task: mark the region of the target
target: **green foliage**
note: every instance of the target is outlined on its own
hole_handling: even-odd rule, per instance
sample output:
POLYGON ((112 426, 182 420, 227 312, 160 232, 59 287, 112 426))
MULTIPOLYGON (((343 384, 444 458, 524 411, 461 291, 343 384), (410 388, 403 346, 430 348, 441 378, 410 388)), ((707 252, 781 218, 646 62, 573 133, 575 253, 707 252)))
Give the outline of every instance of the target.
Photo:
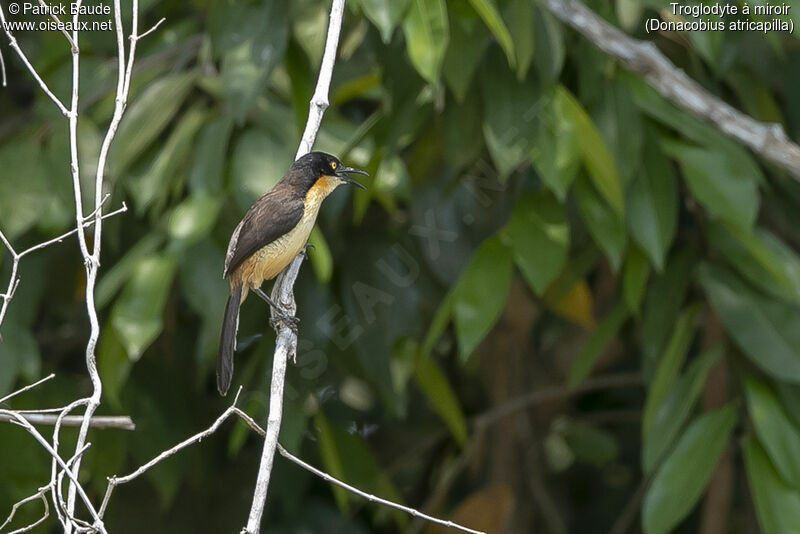
MULTIPOLYGON (((281 441, 287 448, 327 472, 378 496, 427 505, 435 515, 470 520, 492 533, 511 523, 526 531, 610 532, 644 479, 648 483, 639 517, 647 534, 699 529, 697 508, 725 446, 738 483, 729 489, 737 509, 753 509, 764 534, 792 532, 800 517, 800 262, 796 232, 800 191, 795 181, 710 126, 676 107, 551 15, 544 5, 526 0, 350 0, 346 11, 329 103, 316 146, 370 172, 367 192, 339 189, 324 203, 296 289, 300 327, 297 363, 289 366, 281 441), (536 494, 553 503, 545 513, 524 497, 536 494), (615 375, 640 376, 642 388, 615 375)), ((97 301, 102 329, 96 356, 104 387, 102 413, 131 414, 138 431, 94 430, 81 472, 94 492, 104 491, 106 478, 143 462, 212 422, 230 401, 217 399, 212 377, 228 283, 220 278, 228 237, 248 206, 279 180, 295 154, 324 47, 328 0, 188 2, 144 2, 140 29, 166 17, 164 25, 140 41, 129 101, 109 155, 106 212, 124 202, 132 209, 105 222, 97 301)), ((19 285, 0 329, 0 396, 53 371, 58 379, 8 402, 14 409, 59 406, 86 395, 84 273, 74 238, 22 258, 19 285)), ((75 219, 65 121, 13 57, 6 56, 10 86, 0 91, 0 228, 18 251, 69 230, 75 219)), ((245 424, 237 423, 168 461, 115 496, 106 519, 111 531, 226 532, 237 530, 261 447, 245 424)), ((676 45, 657 38, 672 60, 716 97, 763 120, 782 123, 792 139, 800 132, 798 53, 792 36, 738 32, 693 33, 676 45)), ((394 532, 407 528, 407 518, 360 501, 277 459, 266 521, 275 532, 394 532)), ((82 79, 78 141, 85 213, 90 211, 97 157, 114 105, 116 37, 111 31, 81 34, 82 79)), ((234 378, 243 388, 238 405, 264 423, 274 339, 263 304, 252 297, 242 307, 234 378)), ((15 426, 0 424, 0 514, 46 481, 50 465, 15 426)), ((69 96, 70 56, 58 32, 28 33, 19 41, 56 95, 69 96)), ((606 20, 632 33, 663 1, 618 0, 611 4, 589 2, 606 20)), ((11 266, 7 250, 0 251, 0 291, 5 291, 11 266)), ((727 524, 735 534, 748 528, 732 515, 727 524)), ((67 451, 75 431, 67 429, 61 447, 67 451)), ((20 510, 21 521, 36 512, 31 504, 20 510)))
POLYGON ((656 534, 669 532, 687 515, 701 495, 728 440, 736 420, 737 412, 735 404, 730 404, 722 409, 699 416, 688 428, 657 472, 644 498, 642 514, 643 531, 648 534, 656 534))

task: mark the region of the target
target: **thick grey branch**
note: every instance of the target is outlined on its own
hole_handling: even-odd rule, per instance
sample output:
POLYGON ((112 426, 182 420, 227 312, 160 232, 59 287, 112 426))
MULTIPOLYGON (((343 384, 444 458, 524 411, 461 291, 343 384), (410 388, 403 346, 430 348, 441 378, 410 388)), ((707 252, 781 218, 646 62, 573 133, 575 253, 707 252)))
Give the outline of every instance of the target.
MULTIPOLYGON (((297 345, 297 336, 287 325, 278 323, 276 346, 273 358, 273 366, 270 390, 270 401, 267 430, 253 500, 246 527, 241 531, 250 534, 258 534, 266 500, 275 451, 277 446, 281 423, 283 396, 287 359, 295 357, 297 345)), ((326 43, 316 87, 310 103, 308 120, 295 159, 302 157, 312 149, 324 112, 328 106, 328 96, 332 74, 336 59, 344 9, 345 0, 333 0, 332 4, 326 43)), ((293 294, 293 288, 304 254, 299 254, 277 279, 272 289, 272 299, 291 313, 295 313, 296 307, 293 294)), ((276 310, 272 311, 275 320, 276 310)))
POLYGON ((573 28, 607 54, 617 59, 631 71, 642 76, 652 87, 668 100, 702 120, 707 122, 765 159, 788 171, 794 178, 800 181, 800 147, 789 139, 779 124, 768 124, 758 121, 734 108, 709 92, 669 61, 653 43, 634 39, 607 22, 578 0, 542 0, 543 4, 559 19, 573 28))

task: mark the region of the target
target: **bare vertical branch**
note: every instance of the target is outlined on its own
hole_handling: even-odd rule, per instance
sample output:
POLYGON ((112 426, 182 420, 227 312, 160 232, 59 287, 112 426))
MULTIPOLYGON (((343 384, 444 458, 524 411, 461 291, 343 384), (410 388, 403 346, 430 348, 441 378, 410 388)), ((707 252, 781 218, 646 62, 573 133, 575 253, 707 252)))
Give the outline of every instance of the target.
MULTIPOLYGON (((281 424, 283 397, 287 359, 295 357, 297 345, 297 335, 285 324, 279 324, 273 361, 270 390, 270 402, 267 428, 253 500, 246 527, 242 531, 251 534, 258 534, 268 491, 271 472, 281 424)), ((309 114, 304 132, 296 155, 296 159, 308 153, 312 148, 322 121, 323 115, 328 106, 328 97, 332 75, 335 64, 344 10, 345 0, 333 0, 332 5, 325 47, 316 88, 310 102, 309 114)), ((291 313, 295 312, 296 306, 293 294, 293 287, 303 259, 301 252, 277 279, 272 289, 272 298, 291 313)))
MULTIPOLYGON (((92 394, 87 403, 76 444, 76 453, 84 447, 94 413, 101 401, 102 391, 102 383, 97 369, 96 348, 100 333, 100 327, 95 302, 95 289, 100 262, 103 217, 102 210, 104 177, 108 152, 122 118, 127 102, 138 34, 138 0, 132 0, 132 21, 128 61, 125 57, 124 33, 120 0, 114 0, 114 14, 117 45, 117 56, 118 70, 114 112, 101 147, 95 179, 94 204, 94 235, 92 251, 89 252, 86 242, 86 235, 82 225, 83 217, 82 198, 77 155, 77 106, 79 51, 77 50, 78 34, 77 30, 73 32, 73 40, 75 44, 73 51, 73 115, 70 119, 70 142, 72 167, 79 241, 84 260, 87 278, 85 298, 91 328, 86 350, 86 360, 87 368, 92 384, 92 394)), ((68 493, 67 509, 68 515, 73 515, 75 504, 75 485, 70 483, 68 493)), ((81 458, 77 456, 72 472, 77 476, 80 468, 81 458)), ((78 14, 73 19, 77 28, 78 14)))

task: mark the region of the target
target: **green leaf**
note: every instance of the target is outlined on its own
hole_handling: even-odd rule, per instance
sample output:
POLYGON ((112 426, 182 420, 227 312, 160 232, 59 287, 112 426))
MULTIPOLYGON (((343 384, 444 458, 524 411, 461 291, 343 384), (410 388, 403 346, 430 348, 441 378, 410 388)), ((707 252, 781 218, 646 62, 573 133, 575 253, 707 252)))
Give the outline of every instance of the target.
POLYGON ((580 176, 575 185, 575 193, 578 204, 579 211, 585 223, 587 229, 596 243, 604 252, 614 271, 618 271, 621 265, 627 238, 625 226, 618 213, 616 213, 600 195, 585 176, 580 176))
POLYGON ((692 361, 685 372, 675 383, 655 410, 650 424, 642 427, 643 440, 642 467, 645 473, 649 473, 653 471, 662 455, 670 449, 681 428, 688 419, 702 391, 709 371, 720 358, 722 350, 718 346, 705 352, 692 361))
POLYGON ((470 3, 496 38, 505 53, 509 64, 513 69, 516 65, 516 59, 514 45, 511 35, 502 18, 497 8, 492 0, 469 0, 470 3))
POLYGON ((117 332, 113 327, 111 319, 105 323, 98 345, 97 351, 98 371, 103 382, 103 394, 115 409, 122 409, 122 402, 120 396, 123 387, 127 381, 132 365, 131 359, 129 358, 117 332))
POLYGON ((460 17, 452 16, 451 20, 449 45, 446 52, 442 69, 444 80, 459 102, 465 102, 475 72, 480 64, 484 54, 488 40, 487 36, 488 32, 484 25, 470 24, 460 17))
POLYGON ((442 335, 450 320, 453 314, 453 293, 451 292, 446 294, 434 315, 427 333, 424 339, 420 350, 422 357, 429 357, 436 343, 442 335))
POLYGON ((443 152, 446 160, 455 167, 461 169, 475 162, 481 155, 484 149, 484 140, 481 134, 482 113, 479 99, 476 95, 467 99, 463 103, 451 102, 445 108, 441 117, 441 135, 443 152))
POLYGON ((549 284, 560 272, 566 260, 569 243, 569 229, 564 212, 558 202, 551 194, 543 192, 523 194, 518 200, 512 212, 510 220, 505 229, 508 235, 510 247, 516 264, 531 288, 537 295, 541 296, 549 284))
POLYGON ((800 530, 800 493, 795 488, 791 488, 779 475, 759 442, 754 436, 750 435, 743 439, 744 461, 749 483, 760 525, 763 534, 797 534, 800 530))
POLYGON ((577 460, 601 467, 613 461, 619 454, 619 445, 614 434, 596 427, 588 423, 579 421, 568 421, 566 427, 562 432, 563 438, 577 460))
POLYGON ((758 211, 759 201, 757 176, 733 160, 723 151, 703 148, 666 140, 662 145, 666 153, 678 161, 684 176, 694 196, 714 215, 744 230, 751 228, 758 211))
POLYGON ((420 354, 417 358, 414 370, 414 377, 429 402, 445 423, 458 444, 463 446, 466 442, 467 436, 466 420, 457 396, 440 366, 431 357, 420 354))
POLYGON ((617 166, 605 142, 589 116, 575 97, 563 86, 557 86, 555 93, 555 97, 563 106, 565 118, 573 122, 578 138, 580 148, 587 171, 595 187, 618 215, 622 216, 624 212, 624 203, 621 182, 617 166))
POLYGON ((258 96, 262 94, 273 68, 281 61, 287 48, 290 26, 285 2, 264 2, 256 6, 239 6, 223 11, 217 15, 225 26, 214 48, 223 51, 221 66, 222 92, 229 112, 236 121, 241 122, 252 106, 258 96))
POLYGON ((534 33, 533 3, 526 0, 509 0, 504 9, 504 18, 508 23, 508 28, 515 50, 517 79, 522 80, 526 78, 534 53, 535 38, 534 33))
MULTIPOLYGON (((617 167, 623 190, 642 169, 643 152, 646 145, 651 143, 646 142, 645 125, 638 109, 630 104, 632 97, 625 83, 620 79, 616 77, 602 85, 602 90, 600 94, 600 101, 592 113, 592 117, 610 152, 617 167)), ((582 93, 583 101, 589 101, 588 97, 582 93)))
MULTIPOLYGON (((5 142, 0 150, 0 167, 7 170, 0 174, 0 227, 8 239, 13 240, 39 222, 44 217, 52 216, 54 212, 62 213, 59 217, 63 225, 72 215, 56 193, 48 177, 48 170, 43 164, 43 152, 33 141, 15 141, 5 142)), ((61 158, 68 157, 65 152, 61 158)))
POLYGON ((617 17, 620 25, 628 32, 632 32, 639 21, 643 12, 644 7, 639 0, 620 0, 615 3, 617 17))
POLYGON ((666 254, 674 237, 677 225, 678 205, 677 182, 668 160, 661 152, 655 142, 648 142, 645 147, 644 164, 637 176, 630 185, 627 196, 627 224, 633 240, 642 248, 658 271, 663 270, 666 254))
POLYGON ((186 98, 194 83, 196 75, 190 71, 161 77, 146 87, 142 93, 132 99, 120 124, 109 154, 109 168, 117 176, 122 175, 150 144, 158 138, 161 133, 171 121, 186 98))
POLYGON ((263 130, 251 128, 245 131, 238 139, 234 148, 231 175, 234 196, 240 208, 244 211, 259 197, 277 183, 282 176, 283 170, 288 168, 293 160, 294 152, 284 140, 279 139, 274 135, 263 130))
POLYGON ((645 402, 642 424, 645 433, 651 426, 657 409, 663 402, 680 371, 696 329, 696 325, 701 308, 699 303, 688 307, 681 313, 677 320, 669 342, 659 361, 654 377, 649 387, 647 398, 645 402))
POLYGON ((137 265, 132 277, 126 284, 111 313, 111 322, 131 361, 137 361, 145 350, 161 333, 163 326, 163 312, 176 267, 175 260, 168 256, 152 256, 142 259, 137 265))
POLYGON ((221 278, 221 267, 224 255, 224 250, 219 249, 213 244, 211 238, 206 238, 182 251, 178 258, 181 290, 182 297, 196 314, 210 321, 216 322, 214 337, 218 335, 216 328, 220 323, 228 294, 228 283, 221 278))
POLYGON ((628 307, 624 302, 620 300, 597 326, 581 348, 570 369, 567 381, 568 387, 573 388, 589 375, 594 365, 602 354, 607 345, 611 342, 630 314, 628 307))
POLYGON ((366 16, 378 29, 384 43, 388 44, 391 40, 394 29, 401 20, 408 7, 409 0, 357 0, 366 16))
POLYGON ((538 117, 542 111, 543 100, 536 85, 530 81, 519 82, 505 64, 497 49, 490 51, 482 66, 481 84, 484 110, 483 132, 489 152, 502 181, 521 163, 527 159, 527 155, 533 144, 538 128, 538 117))
MULTIPOLYGON (((339 479, 394 502, 402 503, 403 499, 362 439, 356 434, 349 433, 335 426, 325 418, 324 413, 320 412, 314 418, 318 431, 320 453, 326 472, 339 479)), ((351 494, 338 486, 332 485, 337 504, 343 511, 349 510, 348 501, 351 494)), ((406 516, 396 515, 395 519, 401 531, 406 523, 406 516)))
POLYGON ((177 178, 186 176, 178 170, 189 156, 194 138, 205 119, 205 111, 195 107, 183 114, 178 124, 169 136, 150 167, 145 173, 126 181, 126 185, 130 192, 136 205, 137 214, 143 214, 153 203, 159 208, 165 204, 168 196, 173 189, 173 184, 177 178))
POLYGON ((331 251, 324 236, 317 226, 311 232, 308 242, 313 246, 309 255, 311 263, 318 280, 323 283, 328 283, 331 279, 333 268, 333 260, 331 251))
POLYGON ((730 403, 721 409, 701 415, 690 425, 678 442, 675 448, 659 469, 645 495, 642 507, 642 523, 645 534, 666 534, 681 522, 692 509, 702 494, 727 443, 737 419, 737 403, 730 403))
POLYGON ((743 378, 744 388, 747 400, 748 410, 756 434, 776 469, 783 479, 795 490, 800 490, 800 429, 790 420, 773 390, 764 382, 747 373, 743 378))
POLYGON ((183 247, 193 244, 210 233, 216 222, 222 199, 202 194, 197 194, 189 197, 176 207, 170 214, 168 224, 168 232, 171 238, 177 242, 183 247))
POLYGON ((529 153, 532 163, 544 184, 556 195, 561 202, 565 200, 568 190, 578 173, 581 162, 581 150, 575 123, 567 117, 562 99, 548 98, 545 103, 535 140, 529 153))
POLYGON ((110 269, 104 272, 97 285, 96 292, 96 304, 99 310, 105 308, 116 294, 133 274, 142 259, 152 254, 161 246, 165 239, 164 235, 157 233, 153 233, 145 236, 129 249, 122 258, 112 265, 110 269))
POLYGON ((651 378, 672 330, 686 295, 696 262, 696 258, 692 249, 684 248, 675 252, 670 258, 663 274, 655 278, 646 294, 642 318, 641 334, 643 354, 643 373, 648 381, 651 378))
POLYGON ((227 115, 215 119, 206 124, 200 133, 193 156, 188 182, 193 193, 203 192, 210 194, 217 194, 222 190, 222 186, 224 173, 225 157, 227 153, 229 140, 233 129, 233 122, 227 115))
POLYGON ((453 290, 453 310, 456 332, 459 344, 461 361, 466 361, 476 347, 489 331, 499 317, 505 303, 510 283, 512 271, 512 257, 508 249, 502 245, 497 238, 490 238, 477 249, 453 290))
POLYGON ((534 26, 533 30, 534 36, 534 49, 544 52, 534 55, 534 65, 539 78, 547 85, 555 83, 558 79, 564 64, 566 56, 566 51, 564 33, 561 23, 546 9, 534 3, 534 26))
POLYGON ((623 267, 622 281, 624 298, 629 310, 638 317, 641 305, 641 302, 650 272, 649 265, 646 258, 637 246, 631 245, 628 249, 623 267))
MULTIPOLYGON (((0 340, 0 388, 0 397, 11 391, 19 374, 23 374, 24 370, 34 368, 39 369, 41 358, 38 344, 28 328, 10 320, 4 326, 0 340)), ((38 378, 38 376, 25 376, 32 381, 38 378)), ((28 375, 33 373, 24 373, 28 375)))
POLYGON ((732 225, 709 220, 706 231, 708 241, 723 255, 726 262, 744 278, 766 293, 776 298, 800 305, 800 258, 786 245, 770 232, 756 227, 751 232, 743 231, 732 225))
POLYGON ((746 356, 767 373, 780 380, 800 382, 800 308, 764 296, 755 291, 726 269, 715 265, 705 264, 700 269, 699 280, 707 295, 730 335, 746 356))
POLYGON ((431 84, 437 84, 449 38, 448 19, 444 0, 410 0, 411 4, 403 23, 403 29, 405 33, 407 50, 412 63, 421 76, 431 84))

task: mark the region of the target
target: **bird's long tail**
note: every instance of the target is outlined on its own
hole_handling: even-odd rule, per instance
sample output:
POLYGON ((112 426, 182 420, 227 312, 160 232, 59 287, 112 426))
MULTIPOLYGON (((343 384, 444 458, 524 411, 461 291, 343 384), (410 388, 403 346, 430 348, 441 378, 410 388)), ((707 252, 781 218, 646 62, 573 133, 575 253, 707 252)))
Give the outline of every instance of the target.
POLYGON ((242 291, 242 286, 238 285, 232 288, 226 305, 220 338, 220 342, 217 360, 217 367, 216 371, 217 381, 217 388, 220 394, 225 396, 231 384, 234 365, 234 351, 235 351, 242 291))

